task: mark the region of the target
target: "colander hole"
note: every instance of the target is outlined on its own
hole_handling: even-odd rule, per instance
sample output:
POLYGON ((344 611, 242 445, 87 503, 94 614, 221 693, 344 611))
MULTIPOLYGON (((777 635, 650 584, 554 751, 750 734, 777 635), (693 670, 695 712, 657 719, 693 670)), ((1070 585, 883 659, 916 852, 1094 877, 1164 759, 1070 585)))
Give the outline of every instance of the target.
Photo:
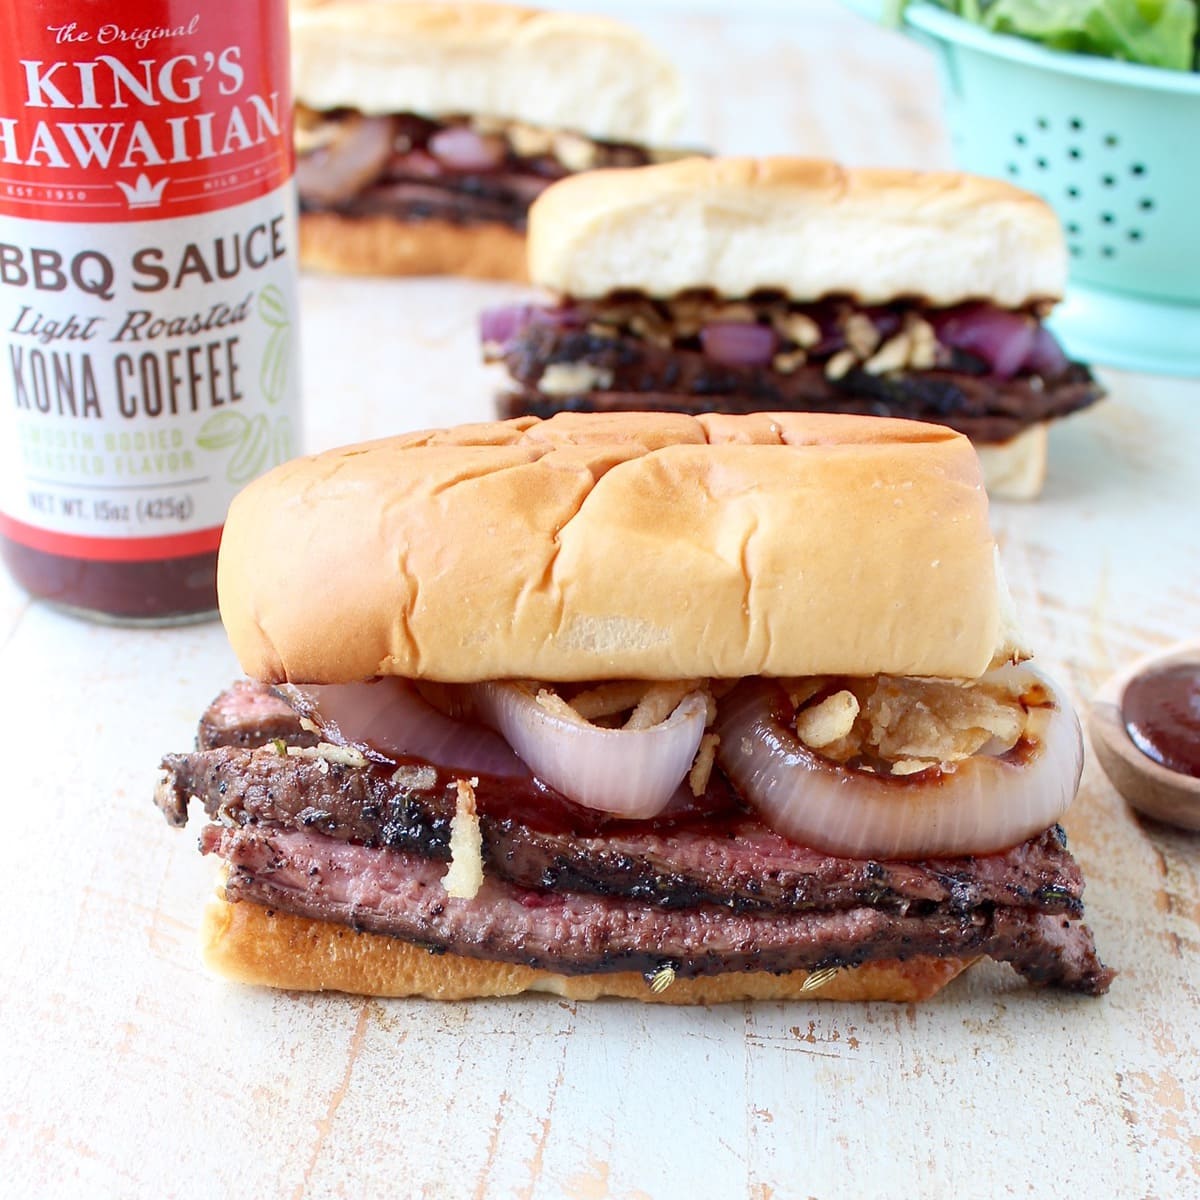
POLYGON ((1067 233, 1071 235, 1078 235, 1081 230, 1077 222, 1069 222, 1066 226, 1067 233))
POLYGON ((1021 133, 1016 133, 1014 136, 1014 141, 1017 146, 1024 146, 1028 143, 1025 135, 1021 133))
POLYGON ((1069 244, 1069 252, 1072 257, 1079 257, 1081 254, 1081 247, 1076 244, 1069 244))
POLYGON ((1050 123, 1046 117, 1038 117, 1036 120, 1036 125, 1039 130, 1045 131, 1049 129, 1050 123))
POLYGON ((1083 121, 1077 117, 1072 117, 1069 121, 1069 125, 1070 129, 1077 132, 1082 130, 1084 127, 1083 121))
POLYGON ((1138 229, 1129 229, 1127 236, 1131 242, 1138 242, 1142 240, 1142 232, 1138 229))
POLYGON ((1048 168, 1048 162, 1046 158, 1042 157, 1035 158, 1035 164, 1038 169, 1044 170, 1048 168))
POLYGON ((1067 196, 1072 199, 1077 199, 1080 193, 1078 188, 1074 186, 1071 186, 1066 189, 1067 196))
POLYGON ((1101 215, 1101 222, 1106 225, 1111 225, 1115 223, 1115 217, 1113 213, 1106 212, 1101 215))
POLYGON ((1101 255, 1106 258, 1111 258, 1115 256, 1115 250, 1111 245, 1106 245, 1101 248, 1101 255))
POLYGON ((1068 156, 1073 160, 1080 160, 1082 157, 1082 151, 1077 147, 1072 147, 1068 149, 1068 156))
POLYGON ((1144 176, 1146 173, 1146 167, 1140 163, 1133 163, 1130 168, 1130 173, 1135 176, 1144 176))
POLYGON ((1104 136, 1104 144, 1106 147, 1113 148, 1119 145, 1119 140, 1117 135, 1111 133, 1104 136))
POLYGON ((1110 174, 1106 174, 1101 177, 1102 184, 1106 187, 1113 187, 1116 183, 1116 178, 1110 174))
POLYGON ((1143 198, 1139 203, 1139 208, 1143 211, 1149 212, 1155 208, 1155 203, 1153 199, 1149 198, 1143 198))
POLYGON ((1019 176, 1020 172, 1020 169, 1018 164, 1014 162, 1009 162, 1006 169, 1009 175, 1015 177, 1019 176))

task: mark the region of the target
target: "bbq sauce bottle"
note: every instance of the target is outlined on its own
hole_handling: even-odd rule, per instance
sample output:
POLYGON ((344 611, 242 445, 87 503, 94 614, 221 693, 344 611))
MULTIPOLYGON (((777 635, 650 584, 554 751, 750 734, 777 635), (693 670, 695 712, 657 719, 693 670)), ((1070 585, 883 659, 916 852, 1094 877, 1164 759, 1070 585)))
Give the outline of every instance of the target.
POLYGON ((229 499, 251 478, 297 452, 300 435, 296 333, 296 242, 286 0, 200 5, 194 0, 0 0, 0 550, 15 579, 30 593, 79 613, 120 623, 165 624, 199 619, 216 611, 216 551, 229 499))

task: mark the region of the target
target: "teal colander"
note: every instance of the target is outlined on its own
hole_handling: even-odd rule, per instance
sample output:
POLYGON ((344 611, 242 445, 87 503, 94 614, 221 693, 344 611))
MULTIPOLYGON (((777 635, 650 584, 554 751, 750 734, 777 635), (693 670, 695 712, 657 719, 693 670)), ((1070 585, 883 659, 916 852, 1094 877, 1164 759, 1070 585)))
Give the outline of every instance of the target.
POLYGON ((939 53, 945 87, 947 119, 957 159, 968 171, 1007 179, 1044 197, 1059 214, 1069 247, 1071 287, 1051 323, 1075 357, 1139 370, 1187 375, 1200 374, 1200 75, 1047 50, 1031 42, 992 33, 929 4, 910 4, 904 22, 939 53))

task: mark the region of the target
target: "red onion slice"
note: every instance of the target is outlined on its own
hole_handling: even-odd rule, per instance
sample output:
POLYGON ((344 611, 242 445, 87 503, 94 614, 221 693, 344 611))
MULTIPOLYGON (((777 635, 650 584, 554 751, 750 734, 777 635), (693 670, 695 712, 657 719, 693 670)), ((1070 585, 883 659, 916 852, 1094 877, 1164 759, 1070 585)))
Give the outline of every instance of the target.
POLYGON ((350 115, 337 122, 332 141, 309 154, 298 157, 295 172, 298 192, 306 200, 330 206, 344 203, 381 175, 392 154, 394 128, 392 119, 386 116, 370 117, 350 115))
POLYGON ((785 722, 791 711, 782 687, 768 680, 747 680, 723 700, 715 728, 720 738, 716 759, 735 787, 773 829, 794 841, 825 852, 859 858, 885 859, 991 853, 1010 848, 1049 827, 1063 815, 1074 797, 1082 769, 1082 741, 1078 722, 1062 694, 1041 674, 1023 665, 989 677, 1010 680, 1016 694, 1035 684, 1047 692, 1051 703, 1030 713, 1037 726, 1037 740, 1000 756, 978 755, 947 766, 901 777, 882 776, 836 764, 804 746, 785 722))
POLYGON ((524 687, 511 683, 486 683, 474 686, 472 691, 480 716, 503 733, 508 742, 537 778, 564 796, 585 807, 633 819, 653 818, 666 808, 693 763, 705 730, 707 705, 702 692, 687 694, 667 719, 660 724, 645 730, 610 729, 547 712, 524 687))
POLYGON ((452 126, 438 130, 428 139, 427 149, 450 170, 466 173, 492 171, 502 165, 508 155, 505 141, 499 137, 482 135, 464 126, 452 126))
POLYGON ((505 305, 482 310, 480 314, 480 337, 483 342, 505 344, 534 322, 535 307, 530 305, 505 305))
POLYGON ((993 374, 1002 379, 1010 379, 1018 373, 1033 348, 1037 323, 1030 316, 984 303, 974 303, 931 314, 931 322, 941 343, 977 356, 988 364, 993 374))
POLYGON ((339 685, 289 685, 280 689, 299 713, 314 723, 324 741, 354 747, 376 761, 394 762, 414 757, 454 771, 507 778, 528 777, 528 770, 499 735, 482 725, 451 719, 427 703, 408 679, 390 677, 368 682, 339 685))
POLYGON ((778 336, 771 327, 748 322, 720 322, 706 325, 700 330, 699 337, 704 353, 714 361, 730 366, 764 366, 769 364, 778 346, 778 336))
POLYGON ((1032 344, 1021 369, 1047 380, 1055 379, 1068 369, 1069 363, 1067 356, 1050 330, 1041 324, 1036 327, 1032 344))
POLYGON ((446 174, 446 168, 436 157, 417 147, 402 153, 395 153, 389 161, 387 175, 388 179, 401 181, 416 179, 425 180, 443 178, 446 174))
POLYGON ((499 306, 485 309, 480 313, 480 338, 485 343, 497 343, 503 345, 532 325, 545 325, 560 328, 572 328, 582 324, 582 317, 578 309, 570 305, 554 307, 524 304, 499 306))

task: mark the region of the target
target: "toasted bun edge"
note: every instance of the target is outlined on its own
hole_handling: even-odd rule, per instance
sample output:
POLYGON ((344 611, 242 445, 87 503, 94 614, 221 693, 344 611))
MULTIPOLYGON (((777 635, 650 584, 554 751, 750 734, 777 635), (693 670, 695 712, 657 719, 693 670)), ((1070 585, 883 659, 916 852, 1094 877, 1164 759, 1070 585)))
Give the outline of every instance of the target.
POLYGON ((1006 500, 1031 500, 1040 495, 1046 478, 1048 458, 1048 423, 1044 421, 1033 424, 1004 443, 975 443, 986 487, 992 498, 1006 500))
POLYGON ((623 973, 566 976, 525 966, 432 952, 407 942, 262 907, 247 901, 231 903, 218 896, 207 905, 200 930, 205 965, 222 977, 238 983, 304 991, 331 991, 379 997, 419 997, 438 1000, 464 1000, 543 992, 574 1001, 616 997, 657 1004, 702 1005, 746 1000, 825 999, 833 1000, 917 1002, 931 997, 970 965, 971 960, 927 957, 874 963, 841 970, 825 983, 805 988, 808 972, 796 971, 778 975, 765 972, 742 972, 674 981, 662 993, 653 993, 641 974, 623 973))
POLYGON ((304 268, 333 273, 387 276, 407 276, 452 274, 475 278, 523 282, 527 279, 525 235, 500 223, 457 224, 439 219, 405 220, 384 215, 346 216, 331 212, 309 212, 300 216, 300 261, 304 268))

